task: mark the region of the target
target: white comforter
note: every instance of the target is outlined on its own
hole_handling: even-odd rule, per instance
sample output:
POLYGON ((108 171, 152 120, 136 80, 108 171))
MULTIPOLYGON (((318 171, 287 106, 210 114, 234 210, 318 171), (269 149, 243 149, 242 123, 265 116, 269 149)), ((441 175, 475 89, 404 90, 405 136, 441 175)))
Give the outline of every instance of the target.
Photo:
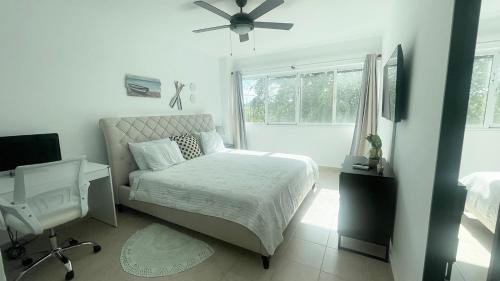
POLYGON ((500 172, 477 172, 462 178, 460 181, 467 187, 467 192, 466 209, 474 214, 490 231, 495 232, 495 227, 500 204, 500 172))
POLYGON ((282 234, 295 212, 318 178, 319 174, 317 165, 309 157, 274 153, 237 150, 226 150, 187 161, 159 172, 143 171, 131 173, 131 188, 130 199, 152 203, 171 208, 222 218, 243 225, 257 235, 268 253, 273 255, 276 248, 283 240, 282 234))

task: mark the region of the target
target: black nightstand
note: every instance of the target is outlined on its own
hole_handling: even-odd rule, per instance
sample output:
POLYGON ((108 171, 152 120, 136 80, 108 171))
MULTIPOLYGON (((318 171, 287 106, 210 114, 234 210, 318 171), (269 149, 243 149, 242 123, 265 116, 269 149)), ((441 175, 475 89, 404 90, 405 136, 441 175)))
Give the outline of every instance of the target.
POLYGON ((367 159, 363 157, 355 157, 347 156, 344 162, 340 175, 339 183, 340 203, 338 227, 338 248, 341 250, 347 250, 373 258, 388 262, 389 256, 389 244, 393 233, 396 202, 396 183, 391 167, 384 161, 384 174, 379 176, 375 168, 367 171, 352 169, 353 163, 366 163, 367 159), (342 247, 341 240, 342 236, 364 241, 386 247, 385 258, 380 257, 350 249, 342 247))
POLYGON ((225 148, 234 149, 235 147, 235 145, 234 144, 230 144, 224 143, 225 148))

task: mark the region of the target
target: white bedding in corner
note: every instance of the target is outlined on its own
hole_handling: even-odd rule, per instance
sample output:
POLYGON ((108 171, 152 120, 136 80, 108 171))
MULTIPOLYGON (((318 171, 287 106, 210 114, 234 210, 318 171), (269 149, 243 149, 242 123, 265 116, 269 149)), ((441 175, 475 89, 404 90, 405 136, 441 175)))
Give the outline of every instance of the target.
POLYGON ((164 170, 155 172, 149 171, 137 171, 130 174, 131 190, 130 199, 152 203, 171 208, 222 218, 243 225, 257 235, 268 253, 272 255, 283 239, 282 234, 295 212, 319 177, 318 167, 314 161, 308 157, 302 156, 241 150, 226 150, 190 160, 164 170))
POLYGON ((484 225, 492 232, 494 233, 500 204, 500 172, 477 172, 460 179, 460 180, 467 188, 466 210, 472 213, 484 225))

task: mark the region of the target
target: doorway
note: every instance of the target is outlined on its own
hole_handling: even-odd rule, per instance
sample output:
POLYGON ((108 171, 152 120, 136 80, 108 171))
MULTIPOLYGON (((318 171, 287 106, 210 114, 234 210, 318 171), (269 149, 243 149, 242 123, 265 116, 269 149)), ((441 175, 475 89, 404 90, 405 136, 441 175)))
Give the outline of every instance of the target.
MULTIPOLYGON (((500 36, 496 39, 490 37, 496 34, 500 35, 500 25, 498 25, 495 33, 485 31, 480 22, 472 75, 467 114, 466 129, 465 129, 459 180, 467 188, 467 198, 460 226, 456 265, 453 271, 452 281, 487 280, 495 237, 497 220, 500 203, 500 145, 500 85, 500 36)), ((483 5, 482 10, 488 7, 483 5)))
POLYGON ((480 14, 489 14, 484 10, 492 7, 488 0, 484 1, 481 9, 481 1, 466 1, 456 0, 455 6, 441 129, 428 239, 423 280, 484 281, 500 281, 500 272, 497 268, 498 236, 495 236, 500 202, 500 148, 495 154, 495 149, 500 142, 500 84, 499 80, 500 64, 500 24, 487 27, 490 34, 485 33, 480 25, 487 21, 500 21, 500 17, 491 19, 480 17, 480 14), (497 145, 487 146, 488 141, 493 141, 497 145), (498 188, 495 187, 496 177, 498 175, 498 188), (489 164, 488 157, 496 158, 489 164))

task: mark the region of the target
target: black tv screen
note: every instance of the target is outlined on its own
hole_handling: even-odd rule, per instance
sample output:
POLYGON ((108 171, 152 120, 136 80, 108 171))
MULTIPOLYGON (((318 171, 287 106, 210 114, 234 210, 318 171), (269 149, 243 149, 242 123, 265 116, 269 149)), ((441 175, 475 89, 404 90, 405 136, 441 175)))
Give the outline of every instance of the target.
POLYGON ((401 45, 398 45, 384 67, 383 90, 382 113, 383 117, 394 122, 399 122, 401 119, 401 112, 402 110, 401 105, 402 99, 403 67, 403 55, 401 45))
POLYGON ((0 149, 1 153, 0 158, 0 171, 7 171, 14 170, 18 166, 35 164, 58 161, 61 160, 61 155, 58 134, 44 134, 32 135, 12 136, 0 137, 0 149))

